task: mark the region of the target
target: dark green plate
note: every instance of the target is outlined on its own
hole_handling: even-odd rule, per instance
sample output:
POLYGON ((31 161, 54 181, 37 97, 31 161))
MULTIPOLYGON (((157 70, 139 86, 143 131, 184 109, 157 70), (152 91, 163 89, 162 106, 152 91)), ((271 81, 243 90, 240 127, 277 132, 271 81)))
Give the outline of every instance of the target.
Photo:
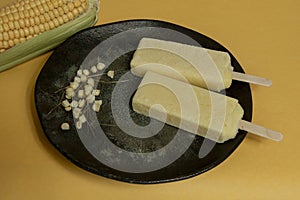
MULTIPOLYGON (((180 180, 195 176, 213 168, 225 160, 239 146, 247 133, 241 130, 236 137, 222 144, 215 144, 211 141, 180 130, 176 128, 148 118, 134 112, 131 107, 130 100, 141 79, 130 74, 130 60, 141 38, 148 37, 173 41, 195 45, 200 45, 206 48, 224 51, 229 51, 214 40, 194 31, 177 25, 161 21, 149 20, 130 20, 93 27, 82 31, 69 38, 55 50, 42 69, 36 83, 35 92, 35 99, 36 107, 43 130, 49 140, 59 152, 76 165, 90 172, 106 177, 122 181, 134 183, 159 183, 180 180), (100 60, 108 65, 105 71, 115 70, 114 81, 125 79, 120 83, 112 82, 106 75, 102 76, 97 87, 101 90, 101 94, 98 98, 103 100, 103 105, 100 113, 90 113, 90 126, 85 126, 79 130, 75 128, 73 116, 70 112, 65 112, 61 106, 57 106, 61 101, 64 94, 64 88, 71 82, 80 66, 90 66, 95 64, 100 60), (150 126, 144 128, 138 127, 136 133, 127 132, 137 125, 147 126, 150 122, 155 125, 163 127, 158 133, 150 126), (70 131, 61 131, 60 124, 67 121, 71 126, 70 131), (136 137, 140 133, 142 137, 136 137), (126 116, 123 120, 122 116, 126 116)), ((232 87, 225 91, 227 95, 238 99, 245 112, 243 119, 251 122, 252 112, 252 99, 249 84, 233 81, 232 87)), ((233 71, 242 72, 244 71, 231 53, 233 71)))

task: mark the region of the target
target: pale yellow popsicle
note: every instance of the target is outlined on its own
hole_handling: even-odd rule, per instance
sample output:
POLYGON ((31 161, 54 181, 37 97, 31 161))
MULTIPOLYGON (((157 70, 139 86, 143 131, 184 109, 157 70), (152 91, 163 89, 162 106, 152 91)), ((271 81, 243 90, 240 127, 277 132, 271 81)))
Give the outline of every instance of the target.
POLYGON ((130 64, 132 73, 139 76, 143 76, 148 71, 152 71, 179 80, 186 81, 194 85, 212 90, 218 91, 230 87, 233 79, 267 86, 271 86, 271 81, 267 79, 259 77, 242 74, 233 71, 231 64, 231 60, 230 56, 227 52, 217 51, 195 46, 168 41, 149 38, 142 38, 136 50, 130 64))
POLYGON ((136 92, 133 98, 132 104, 135 111, 144 115, 150 116, 173 126, 178 127, 189 132, 205 137, 220 143, 224 142, 235 137, 238 131, 240 121, 244 112, 236 99, 219 94, 199 87, 193 86, 187 83, 180 81, 149 71, 145 75, 136 92))

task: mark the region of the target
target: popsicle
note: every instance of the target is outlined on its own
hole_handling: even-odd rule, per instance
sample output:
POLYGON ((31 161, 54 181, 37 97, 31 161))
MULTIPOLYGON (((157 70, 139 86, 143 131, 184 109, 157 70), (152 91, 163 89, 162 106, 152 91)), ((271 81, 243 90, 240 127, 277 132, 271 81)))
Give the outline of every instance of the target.
POLYGON ((211 90, 219 91, 226 88, 229 88, 233 79, 266 86, 270 86, 272 83, 270 80, 256 76, 248 75, 242 73, 234 72, 231 63, 230 55, 226 52, 218 51, 180 43, 149 38, 143 38, 139 43, 138 47, 134 54, 130 64, 132 73, 139 76, 143 76, 148 70, 180 80, 187 81, 192 84, 201 87, 207 88, 211 90))
POLYGON ((236 99, 183 82, 163 75, 148 71, 144 76, 133 98, 132 102, 133 110, 138 113, 148 116, 184 130, 201 136, 220 143, 224 142, 235 137, 239 129, 249 130, 256 134, 279 142, 282 138, 281 133, 270 130, 243 120, 242 119, 244 111, 236 99))

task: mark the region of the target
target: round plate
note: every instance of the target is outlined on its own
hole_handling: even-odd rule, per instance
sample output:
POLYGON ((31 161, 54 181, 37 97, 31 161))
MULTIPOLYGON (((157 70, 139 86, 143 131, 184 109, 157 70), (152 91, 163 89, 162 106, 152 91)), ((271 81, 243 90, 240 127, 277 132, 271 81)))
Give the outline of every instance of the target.
MULTIPOLYGON (((235 138, 222 144, 216 144, 202 137, 188 133, 178 132, 177 128, 167 125, 163 125, 161 130, 157 134, 144 138, 135 137, 118 126, 113 107, 129 113, 130 119, 120 119, 125 124, 131 120, 137 125, 144 126, 150 123, 161 123, 147 117, 139 115, 132 110, 130 103, 130 99, 141 79, 130 74, 130 60, 141 38, 148 37, 190 44, 197 44, 207 48, 226 52, 230 54, 234 71, 243 72, 242 68, 230 52, 217 42, 195 31, 167 22, 151 20, 131 20, 107 24, 90 28, 82 31, 69 38, 55 50, 42 69, 37 80, 35 90, 35 99, 36 107, 43 130, 49 140, 59 152, 76 165, 90 172, 106 177, 122 181, 134 183, 156 183, 167 182, 185 179, 202 173, 216 166, 226 159, 239 145, 244 139, 246 132, 240 130, 235 138), (115 70, 113 81, 105 75, 101 76, 100 81, 96 88, 101 89, 101 94, 98 98, 104 101, 100 112, 92 114, 97 120, 99 131, 90 133, 90 129, 76 129, 72 113, 66 111, 59 105, 64 98, 64 89, 73 80, 79 67, 96 65, 100 61, 107 65, 104 74, 109 70, 115 70), (191 141, 183 152, 181 146, 186 145, 182 139, 182 145, 174 145, 174 140, 179 135, 191 141), (60 125, 67 121, 70 125, 70 130, 62 132, 60 125), (122 84, 117 85, 117 80, 124 78, 127 73, 126 81, 121 81, 122 84), (204 156, 199 154, 201 150, 209 149, 204 156), (111 101, 114 95, 118 96, 119 100, 111 101), (90 138, 88 143, 83 141, 85 137, 90 138), (170 159, 169 153, 177 154, 170 159), (169 146, 173 144, 168 150, 163 148, 169 146), (100 156, 94 156, 96 151, 100 156), (95 151, 91 153, 93 147, 95 151)), ((249 84, 233 81, 232 86, 226 90, 226 95, 236 98, 244 109, 244 120, 251 121, 252 114, 252 99, 249 84)))

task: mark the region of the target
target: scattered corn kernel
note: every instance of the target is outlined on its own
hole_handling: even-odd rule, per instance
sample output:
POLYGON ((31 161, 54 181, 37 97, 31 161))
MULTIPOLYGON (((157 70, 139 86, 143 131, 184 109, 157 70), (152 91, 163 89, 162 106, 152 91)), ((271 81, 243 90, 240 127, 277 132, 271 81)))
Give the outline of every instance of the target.
POLYGON ((76 76, 74 79, 74 82, 80 83, 81 82, 81 78, 76 76))
POLYGON ((94 111, 99 112, 102 104, 102 100, 96 100, 93 105, 92 108, 94 111))
POLYGON ((78 88, 79 84, 80 83, 73 81, 75 82, 71 82, 70 85, 70 87, 75 90, 76 89, 78 88))
POLYGON ((82 114, 79 118, 79 120, 82 124, 86 122, 87 121, 85 116, 83 115, 82 114))
POLYGON ((79 121, 76 122, 76 127, 77 129, 81 129, 82 127, 82 123, 79 121))
POLYGON ((74 108, 78 107, 78 101, 74 100, 70 103, 70 106, 74 108))
POLYGON ((79 118, 81 113, 81 109, 79 108, 74 108, 73 110, 73 114, 74 118, 78 119, 79 118))
POLYGON ((69 106, 67 107, 65 107, 65 111, 68 111, 66 112, 71 111, 72 108, 69 106))
POLYGON ((105 68, 105 64, 100 62, 100 63, 97 64, 97 69, 99 70, 103 70, 105 68))
POLYGON ((84 90, 78 90, 77 96, 79 97, 77 98, 83 98, 85 94, 84 95, 84 90))
POLYGON ((94 87, 94 79, 93 78, 89 78, 87 81, 87 82, 90 86, 94 87))
POLYGON ((71 105, 70 104, 68 100, 64 100, 62 103, 63 107, 67 107, 71 105))
POLYGON ((70 130, 70 125, 66 122, 65 122, 61 124, 61 129, 64 130, 70 130))
POLYGON ((87 104, 88 103, 93 103, 95 100, 95 96, 90 94, 86 97, 87 104))
POLYGON ((82 76, 82 69, 78 69, 80 70, 77 70, 77 76, 82 76))
POLYGON ((84 75, 88 76, 89 74, 89 70, 85 69, 84 68, 83 73, 84 75))
POLYGON ((75 94, 74 90, 70 87, 69 86, 66 90, 66 95, 70 97, 73 97, 75 94))
POLYGON ((109 70, 107 73, 107 76, 111 78, 112 80, 114 77, 114 71, 113 70, 109 70))
POLYGON ((92 91, 92 95, 97 96, 101 95, 100 94, 100 90, 98 89, 92 91))
POLYGON ((67 94, 65 96, 66 99, 71 99, 72 97, 67 94))
POLYGON ((91 85, 86 85, 84 86, 85 94, 90 94, 92 92, 93 88, 91 85))
POLYGON ((87 76, 83 74, 81 76, 81 82, 86 82, 87 80, 87 76))
POLYGON ((83 108, 85 104, 85 99, 80 99, 82 100, 79 100, 78 106, 79 108, 83 108))
POLYGON ((91 72, 94 73, 98 72, 97 71, 97 67, 96 66, 92 66, 91 68, 91 72))

